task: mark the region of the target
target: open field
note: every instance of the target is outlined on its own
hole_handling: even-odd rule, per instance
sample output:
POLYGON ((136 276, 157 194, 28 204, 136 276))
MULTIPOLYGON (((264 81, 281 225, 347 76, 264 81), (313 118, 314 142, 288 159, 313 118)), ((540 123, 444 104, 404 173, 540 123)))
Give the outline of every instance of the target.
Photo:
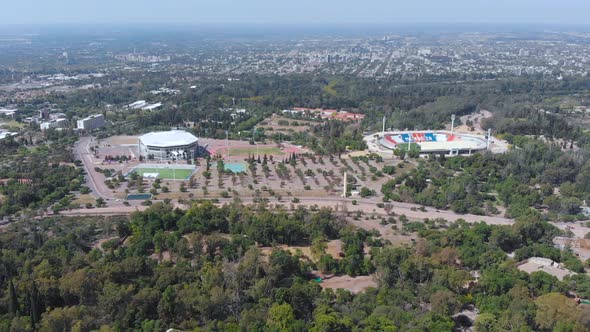
POLYGON ((143 176, 147 173, 158 173, 158 178, 163 179, 167 179, 184 180, 189 178, 195 170, 188 169, 176 168, 170 167, 172 168, 147 168, 139 167, 132 170, 132 172, 135 172, 143 176))
MULTIPOLYGON (((264 154, 271 155, 284 155, 284 152, 277 147, 269 146, 258 147, 254 146, 252 147, 239 147, 231 148, 230 146, 229 153, 230 157, 242 156, 257 155, 255 154, 264 155, 264 154)), ((227 155, 227 148, 220 148, 215 151, 223 156, 227 155)))

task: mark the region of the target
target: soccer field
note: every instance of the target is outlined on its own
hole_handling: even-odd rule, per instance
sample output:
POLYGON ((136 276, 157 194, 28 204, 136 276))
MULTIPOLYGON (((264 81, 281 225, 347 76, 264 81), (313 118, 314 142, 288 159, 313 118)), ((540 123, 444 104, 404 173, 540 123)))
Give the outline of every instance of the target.
POLYGON ((148 168, 138 167, 131 172, 136 172, 141 175, 144 176, 145 173, 159 173, 158 178, 163 179, 168 179, 185 180, 189 178, 194 171, 195 170, 189 169, 184 169, 162 168, 148 168))

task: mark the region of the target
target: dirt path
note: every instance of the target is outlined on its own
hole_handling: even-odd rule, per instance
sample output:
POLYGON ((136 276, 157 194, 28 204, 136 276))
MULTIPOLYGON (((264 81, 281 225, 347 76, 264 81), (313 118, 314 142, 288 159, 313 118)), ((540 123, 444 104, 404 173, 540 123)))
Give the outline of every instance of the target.
POLYGON ((454 127, 456 132, 461 132, 473 134, 485 135, 486 133, 482 126, 482 120, 493 117, 492 113, 486 110, 481 110, 479 112, 462 116, 460 118, 462 125, 454 127), (470 131, 470 128, 466 124, 467 121, 471 121, 473 124, 474 131, 470 131))
POLYGON ((58 214, 66 216, 93 216, 102 215, 106 216, 125 215, 129 215, 137 211, 143 211, 147 209, 147 206, 117 206, 113 207, 109 207, 88 209, 77 209, 62 211, 58 214))

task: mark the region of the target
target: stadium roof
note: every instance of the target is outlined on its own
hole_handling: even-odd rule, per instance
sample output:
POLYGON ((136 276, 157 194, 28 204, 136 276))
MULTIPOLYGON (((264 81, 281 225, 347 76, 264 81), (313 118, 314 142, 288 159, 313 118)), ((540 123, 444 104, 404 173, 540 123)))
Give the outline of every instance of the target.
POLYGON ((157 132, 153 132, 140 136, 139 138, 143 144, 150 146, 164 147, 177 146, 183 146, 195 143, 199 140, 197 137, 185 131, 179 130, 173 130, 171 131, 157 132))

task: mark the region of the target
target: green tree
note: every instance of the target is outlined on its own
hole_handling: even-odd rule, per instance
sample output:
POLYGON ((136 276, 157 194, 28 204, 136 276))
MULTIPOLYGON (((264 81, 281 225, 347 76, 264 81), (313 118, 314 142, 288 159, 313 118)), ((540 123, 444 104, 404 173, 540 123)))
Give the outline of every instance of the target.
POLYGON ((559 323, 569 323, 574 324, 580 316, 580 310, 574 302, 563 295, 558 293, 549 293, 539 297, 534 301, 537 307, 537 311, 535 317, 535 321, 539 328, 549 330, 553 329, 559 323))
POLYGON ((279 331, 289 331, 291 326, 293 325, 296 320, 294 312, 292 307, 288 303, 280 304, 274 303, 269 309, 268 313, 267 324, 270 328, 276 329, 279 331))
POLYGON ((14 316, 18 316, 20 313, 20 308, 18 300, 18 298, 15 286, 12 279, 9 282, 9 288, 8 290, 9 294, 8 307, 9 313, 13 315, 14 316))
POLYGON ((494 314, 490 313, 482 313, 477 317, 474 325, 475 329, 475 331, 480 332, 492 332, 496 331, 495 325, 496 323, 496 318, 494 314))
POLYGON ((175 316, 175 312, 176 304, 175 306, 176 295, 176 291, 172 286, 168 286, 162 294, 162 296, 157 308, 158 314, 160 318, 165 321, 171 320, 175 316))
POLYGON ((312 244, 310 249, 312 256, 315 260, 317 260, 326 253, 327 245, 325 238, 322 236, 318 236, 313 239, 312 244))

